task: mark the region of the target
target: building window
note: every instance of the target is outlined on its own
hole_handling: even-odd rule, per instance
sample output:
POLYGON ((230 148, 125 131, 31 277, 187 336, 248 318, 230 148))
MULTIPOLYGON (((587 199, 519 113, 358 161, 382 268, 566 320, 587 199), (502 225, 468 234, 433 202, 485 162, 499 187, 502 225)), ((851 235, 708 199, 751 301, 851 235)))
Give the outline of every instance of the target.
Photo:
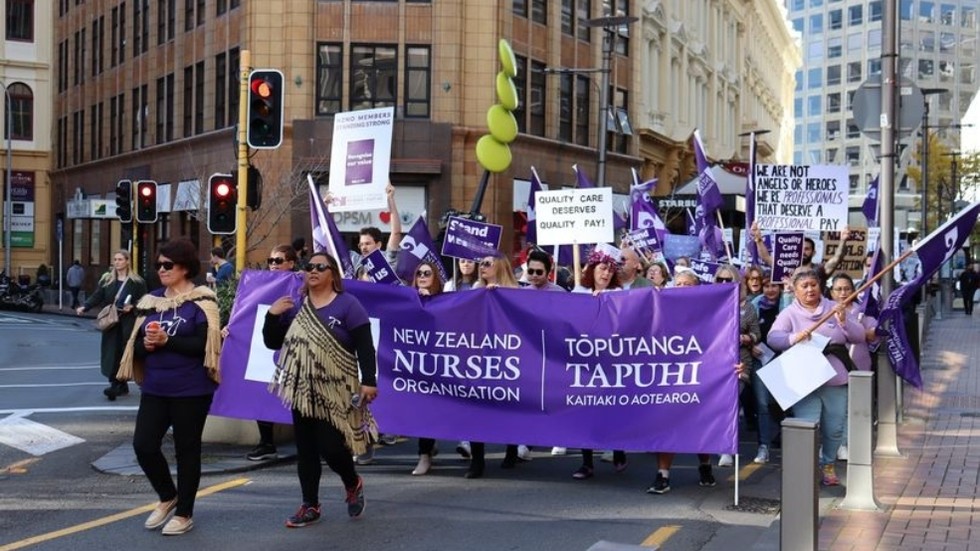
POLYGON ((96 76, 104 70, 104 35, 105 17, 101 15, 98 19, 94 19, 92 25, 92 76, 96 76))
POLYGON ((829 30, 840 30, 842 27, 842 13, 840 9, 832 10, 828 13, 828 26, 829 30))
POLYGON ((341 111, 342 107, 342 80, 343 76, 342 57, 342 44, 330 44, 320 43, 317 47, 316 115, 332 115, 341 111))
POLYGON ((512 0, 512 12, 515 14, 526 18, 528 15, 528 9, 527 0, 512 0))
POLYGON ((847 64, 847 80, 849 83, 858 82, 862 80, 862 63, 858 61, 859 62, 851 62, 847 64))
POLYGON ((158 44, 163 44, 175 38, 176 16, 176 0, 159 0, 158 11, 158 44))
POLYGON ((125 100, 124 94, 120 94, 110 99, 110 155, 122 154, 125 100))
POLYGON ((118 9, 118 35, 116 35, 116 44, 118 51, 117 60, 117 64, 122 64, 125 59, 126 32, 126 6, 125 2, 120 2, 118 9))
POLYGON ((68 88, 68 76, 69 68, 68 64, 69 56, 68 40, 67 39, 59 43, 58 56, 58 92, 65 92, 68 88))
POLYGON ((22 41, 33 42, 34 9, 34 4, 33 0, 7 0, 6 5, 6 39, 13 41, 22 41))
POLYGON ((422 46, 406 46, 406 65, 404 111, 404 116, 412 118, 428 118, 430 114, 431 84, 431 71, 430 48, 422 46))
POLYGON ((573 125, 574 75, 567 73, 561 73, 559 80, 559 114, 558 139, 564 142, 571 142, 573 135, 573 125))
POLYGON ((812 89, 819 88, 823 86, 822 81, 822 76, 823 71, 818 68, 808 70, 807 79, 807 85, 808 89, 812 89))
POLYGON ((532 61, 531 64, 529 96, 528 97, 528 110, 530 114, 529 129, 530 134, 538 136, 545 136, 546 118, 546 75, 545 71, 546 65, 540 62, 532 61))
POLYGON ((135 57, 148 51, 149 29, 149 7, 148 0, 133 0, 133 13, 134 17, 133 38, 133 56, 135 57))
POLYGON ((882 6, 881 0, 873 0, 869 3, 868 14, 868 22, 874 22, 881 21, 883 17, 882 6))
POLYGON ((849 21, 849 25, 852 26, 861 25, 863 18, 863 5, 853 5, 848 8, 849 21))
POLYGON ((516 65, 516 75, 513 79, 517 93, 518 105, 513 113, 517 121, 519 132, 527 132, 527 123, 526 119, 527 109, 526 101, 527 79, 527 59, 519 55, 515 55, 516 65))
POLYGON ((394 106, 396 101, 397 85, 397 53, 396 46, 368 45, 352 46, 350 65, 350 110, 394 106))
POLYGON ((156 84, 156 144, 166 143, 173 140, 174 88, 174 74, 170 73, 165 77, 158 78, 156 84))
POLYGON ((199 26, 205 24, 206 14, 206 0, 197 0, 197 17, 196 24, 199 26))
MULTIPOLYGON (((629 56, 629 25, 623 25, 614 30, 615 38, 614 52, 624 56, 629 56)), ((629 4, 629 0, 603 0, 608 16, 630 16, 629 4)))
POLYGON ((146 146, 146 142, 148 110, 147 85, 132 88, 132 117, 131 121, 132 127, 132 133, 131 150, 136 150, 141 149, 146 146))
POLYGON ((67 163, 67 141, 66 118, 62 117, 58 119, 57 124, 56 136, 57 148, 56 156, 57 158, 56 163, 59 168, 64 167, 67 163))
POLYGON ((872 59, 868 61, 868 76, 877 75, 881 74, 881 59, 872 59))
POLYGON ((547 24, 547 4, 548 0, 531 0, 531 20, 538 23, 545 25, 547 24))
POLYGON ((184 68, 183 81, 183 115, 182 117, 183 137, 189 137, 193 135, 193 94, 194 90, 193 71, 193 66, 188 66, 184 68))
POLYGON ((226 111, 227 87, 228 83, 226 61, 226 54, 224 52, 216 56, 215 60, 214 99, 214 126, 216 130, 226 126, 226 111))
POLYGON ((919 22, 931 23, 935 22, 934 3, 930 1, 920 0, 919 5, 919 22))
POLYGON ((930 59, 920 59, 918 62, 918 78, 926 78, 930 77, 934 75, 934 61, 930 59))
POLYGON ((839 113, 841 109, 841 95, 838 91, 838 93, 831 93, 827 95, 827 106, 826 108, 828 113, 839 113))
POLYGON ((194 13, 195 3, 196 0, 185 0, 185 31, 190 31, 194 29, 195 25, 194 13))
POLYGON ((34 100, 32 90, 24 83, 14 83, 9 86, 7 91, 10 103, 10 121, 11 133, 7 137, 7 124, 4 124, 4 136, 14 140, 33 140, 33 114, 34 100))
POLYGON ((835 37, 828 40, 827 53, 827 57, 830 59, 841 57, 842 53, 842 39, 839 37, 835 37))
MULTIPOLYGON (((239 48, 232 48, 228 53, 228 99, 227 103, 228 107, 228 114, 227 118, 230 124, 238 120, 239 114, 239 89, 240 55, 239 48)), ((231 10, 238 7, 238 2, 233 0, 230 5, 231 10)))
POLYGON ((591 40, 591 29, 584 23, 591 18, 591 0, 576 0, 577 11, 576 14, 576 35, 578 39, 588 42, 591 40))
POLYGON ((204 89, 205 83, 205 65, 204 61, 200 61, 195 66, 195 76, 194 99, 195 104, 194 117, 194 134, 200 134, 204 132, 204 110, 205 104, 204 99, 205 93, 204 89))
POLYGON ((562 33, 566 35, 573 36, 574 34, 574 0, 561 0, 560 23, 562 33))
POLYGON ((841 80, 841 69, 840 65, 835 65, 829 66, 827 68, 826 85, 836 85, 840 84, 841 80))
POLYGON ((83 159, 83 148, 84 112, 80 110, 72 113, 72 164, 77 165, 81 163, 83 159))
POLYGON ((227 0, 217 0, 216 15, 219 16, 224 14, 227 10, 227 0))
POLYGON ((591 80, 586 76, 578 75, 575 82, 576 86, 575 93, 575 143, 579 145, 589 146, 589 136, 591 89, 591 80))
POLYGON ((809 25, 811 34, 818 34, 823 32, 823 15, 821 14, 810 15, 809 25))
POLYGON ((808 106, 808 116, 817 116, 821 115, 822 105, 821 96, 817 95, 810 95, 807 100, 808 106))
MULTIPOLYGON (((609 145, 608 150, 626 154, 628 149, 629 137, 633 132, 622 122, 629 119, 626 114, 629 112, 629 94, 625 89, 617 88, 610 91, 611 105, 610 103, 607 121, 607 129, 613 132, 610 140, 608 140, 609 145)), ((702 91, 706 93, 706 86, 702 91)))
POLYGON ((103 137, 104 103, 101 102, 91 106, 90 113, 90 125, 91 135, 90 142, 91 160, 97 160, 102 157, 103 145, 103 137))

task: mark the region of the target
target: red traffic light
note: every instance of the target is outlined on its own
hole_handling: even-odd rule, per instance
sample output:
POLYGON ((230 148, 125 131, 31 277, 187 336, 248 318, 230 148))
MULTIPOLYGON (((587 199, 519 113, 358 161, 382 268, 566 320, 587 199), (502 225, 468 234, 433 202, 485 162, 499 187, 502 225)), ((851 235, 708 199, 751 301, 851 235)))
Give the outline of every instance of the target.
POLYGON ((249 75, 249 91, 247 119, 247 143, 250 148, 257 149, 272 149, 277 148, 282 144, 284 117, 283 101, 284 97, 284 77, 280 71, 272 69, 255 69, 249 75))
POLYGON ((230 195, 232 191, 231 185, 224 181, 220 181, 220 182, 216 184, 214 191, 217 197, 224 198, 230 195))
POLYGON ((142 223, 154 223, 158 220, 157 203, 157 182, 149 180, 145 180, 136 182, 137 192, 136 217, 137 222, 142 223))
POLYGON ((261 98, 266 99, 272 96, 273 92, 273 84, 268 80, 260 78, 257 78, 250 83, 252 92, 261 98))

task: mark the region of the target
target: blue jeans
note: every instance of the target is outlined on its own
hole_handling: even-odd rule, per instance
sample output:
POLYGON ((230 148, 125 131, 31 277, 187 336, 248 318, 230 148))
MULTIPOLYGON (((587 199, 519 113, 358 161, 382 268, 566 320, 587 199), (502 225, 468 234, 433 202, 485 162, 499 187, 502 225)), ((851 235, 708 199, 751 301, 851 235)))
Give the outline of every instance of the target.
POLYGON ((751 384, 756 406, 758 423, 758 445, 770 446, 775 436, 776 427, 769 408, 770 404, 775 401, 758 374, 756 369, 751 372, 751 384))
POLYGON ((819 423, 822 451, 820 459, 820 465, 834 464, 838 448, 841 444, 844 432, 844 425, 846 421, 848 390, 848 385, 832 386, 823 385, 797 403, 793 407, 794 417, 819 423))

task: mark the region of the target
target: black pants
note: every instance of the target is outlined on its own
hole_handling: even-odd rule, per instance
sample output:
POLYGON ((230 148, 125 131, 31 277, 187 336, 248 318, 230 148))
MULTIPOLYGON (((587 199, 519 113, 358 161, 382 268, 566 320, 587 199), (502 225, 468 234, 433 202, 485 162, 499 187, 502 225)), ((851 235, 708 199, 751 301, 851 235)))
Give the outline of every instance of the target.
POLYGON ((77 308, 80 304, 78 299, 81 289, 80 287, 68 287, 72 297, 72 301, 71 308, 73 309, 77 308))
POLYGON ((966 315, 972 315, 974 305, 973 300, 975 292, 975 289, 971 288, 964 288, 962 292, 962 296, 964 304, 964 310, 966 315))
POLYGON ((274 446, 274 430, 272 422, 262 421, 257 421, 257 425, 260 437, 259 440, 259 445, 274 446))
POLYGON ((322 472, 320 457, 324 458, 331 470, 340 476, 345 488, 353 488, 357 483, 357 475, 351 450, 346 445, 343 434, 328 421, 303 416, 294 409, 292 413, 298 461, 297 470, 301 488, 303 503, 314 506, 319 503, 319 485, 322 472))
POLYGON ((192 517, 195 498, 200 483, 202 435, 207 415, 213 398, 212 394, 189 397, 165 397, 142 394, 133 439, 133 445, 139 465, 162 502, 177 498, 176 516, 192 517), (172 426, 177 468, 177 482, 175 486, 167 461, 162 452, 162 442, 167 430, 172 426))
POLYGON ((418 455, 431 455, 435 448, 436 440, 431 438, 419 438, 418 443, 418 455))

